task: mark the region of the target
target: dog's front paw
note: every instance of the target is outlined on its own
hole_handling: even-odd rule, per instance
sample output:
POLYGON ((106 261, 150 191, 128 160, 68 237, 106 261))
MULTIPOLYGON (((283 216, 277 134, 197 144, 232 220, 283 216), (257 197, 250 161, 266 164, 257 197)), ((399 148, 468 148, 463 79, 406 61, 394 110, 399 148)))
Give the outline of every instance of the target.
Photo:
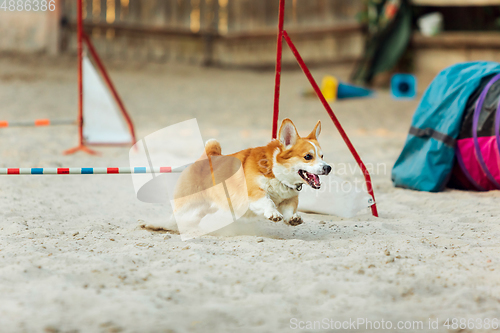
POLYGON ((288 224, 292 226, 297 226, 303 223, 302 217, 296 214, 295 214, 287 221, 287 225, 288 224))
POLYGON ((265 217, 274 222, 278 222, 283 220, 283 215, 277 211, 272 211, 264 213, 265 217))

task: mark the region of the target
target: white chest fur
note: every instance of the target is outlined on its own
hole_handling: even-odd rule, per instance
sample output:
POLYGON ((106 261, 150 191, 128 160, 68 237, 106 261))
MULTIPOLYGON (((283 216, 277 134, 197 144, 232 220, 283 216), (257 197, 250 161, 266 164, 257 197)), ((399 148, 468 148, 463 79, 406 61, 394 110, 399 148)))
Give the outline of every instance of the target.
POLYGON ((276 205, 279 205, 282 201, 298 196, 298 191, 287 186, 275 178, 262 177, 260 182, 260 186, 269 196, 273 200, 276 205))

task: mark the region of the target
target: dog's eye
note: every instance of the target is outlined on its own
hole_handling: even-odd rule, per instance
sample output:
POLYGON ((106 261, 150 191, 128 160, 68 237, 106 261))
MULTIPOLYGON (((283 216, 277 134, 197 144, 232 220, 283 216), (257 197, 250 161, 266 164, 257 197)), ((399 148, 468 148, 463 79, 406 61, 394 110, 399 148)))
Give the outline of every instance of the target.
POLYGON ((310 160, 314 157, 310 154, 307 154, 304 158, 306 160, 310 160))
POLYGON ((321 159, 323 159, 324 155, 321 155, 321 159))

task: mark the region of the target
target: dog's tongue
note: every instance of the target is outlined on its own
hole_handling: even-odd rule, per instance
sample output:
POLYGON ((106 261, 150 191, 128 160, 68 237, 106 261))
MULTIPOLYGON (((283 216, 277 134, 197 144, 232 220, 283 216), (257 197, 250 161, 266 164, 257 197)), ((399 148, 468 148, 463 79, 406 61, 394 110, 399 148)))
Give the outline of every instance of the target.
POLYGON ((307 182, 307 184, 315 189, 319 189, 321 186, 321 184, 319 176, 315 174, 307 172, 308 171, 303 170, 299 170, 299 174, 302 178, 303 180, 307 182))
POLYGON ((318 186, 320 185, 320 180, 318 175, 314 174, 310 174, 310 176, 313 180, 315 185, 319 185, 318 186))
POLYGON ((316 188, 319 188, 321 185, 320 180, 318 175, 312 173, 306 172, 306 174, 310 184, 311 185, 316 188))
POLYGON ((319 176, 315 174, 309 174, 309 177, 313 182, 316 187, 319 187, 321 185, 320 182, 319 176))

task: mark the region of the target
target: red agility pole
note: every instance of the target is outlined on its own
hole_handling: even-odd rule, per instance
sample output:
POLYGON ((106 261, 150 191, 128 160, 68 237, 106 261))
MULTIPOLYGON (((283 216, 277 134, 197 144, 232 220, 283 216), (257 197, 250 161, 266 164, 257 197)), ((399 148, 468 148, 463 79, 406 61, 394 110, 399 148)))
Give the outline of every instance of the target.
MULTIPOLYGON (((132 121, 126 109, 124 104, 114 86, 96 50, 87 34, 83 33, 83 38, 86 44, 102 75, 116 102, 126 121, 133 140, 132 144, 135 144, 136 141, 135 132, 132 121)), ((97 145, 94 142, 93 145, 97 145)))
POLYGON ((147 174, 180 173, 185 170, 188 166, 182 166, 177 168, 167 167, 96 167, 73 167, 67 168, 63 167, 55 168, 0 168, 0 175, 91 175, 114 174, 147 174))
POLYGON ((282 54, 282 42, 284 38, 287 43, 303 71, 336 127, 359 166, 364 176, 368 192, 373 199, 374 204, 371 207, 372 215, 378 218, 378 213, 370 175, 367 169, 332 110, 330 106, 324 97, 320 89, 298 51, 283 27, 285 7, 285 0, 280 0, 279 9, 278 37, 277 46, 277 61, 276 66, 275 89, 274 109, 273 118, 273 139, 277 138, 277 128, 279 113, 279 106, 282 54))
POLYGON ((83 36, 83 23, 82 4, 83 0, 77 0, 77 40, 78 74, 78 114, 79 136, 79 143, 77 147, 68 150, 64 152, 65 155, 72 154, 81 151, 85 152, 92 155, 98 155, 99 153, 95 151, 90 149, 84 145, 83 138, 83 69, 82 65, 83 57, 83 46, 82 42, 83 36))
POLYGON ((275 87, 274 105, 273 116, 273 125, 272 132, 273 138, 274 140, 277 136, 279 110, 280 88, 281 79, 282 61, 282 44, 284 24, 284 0, 280 0, 278 29, 277 48, 276 68, 275 87))
MULTIPOLYGON (((83 135, 83 126, 84 122, 83 115, 83 69, 82 65, 83 61, 83 42, 85 42, 103 77, 127 123, 132 137, 132 141, 131 144, 135 144, 136 141, 134 127, 122 101, 113 84, 104 66, 89 37, 83 32, 83 0, 77 0, 77 42, 78 64, 78 113, 79 135, 79 143, 77 147, 65 151, 64 154, 72 154, 78 151, 83 151, 92 154, 97 155, 98 153, 92 150, 87 147, 83 135)), ((104 145, 110 145, 112 144, 102 143, 104 145)), ((92 144, 96 146, 100 144, 92 144)))

